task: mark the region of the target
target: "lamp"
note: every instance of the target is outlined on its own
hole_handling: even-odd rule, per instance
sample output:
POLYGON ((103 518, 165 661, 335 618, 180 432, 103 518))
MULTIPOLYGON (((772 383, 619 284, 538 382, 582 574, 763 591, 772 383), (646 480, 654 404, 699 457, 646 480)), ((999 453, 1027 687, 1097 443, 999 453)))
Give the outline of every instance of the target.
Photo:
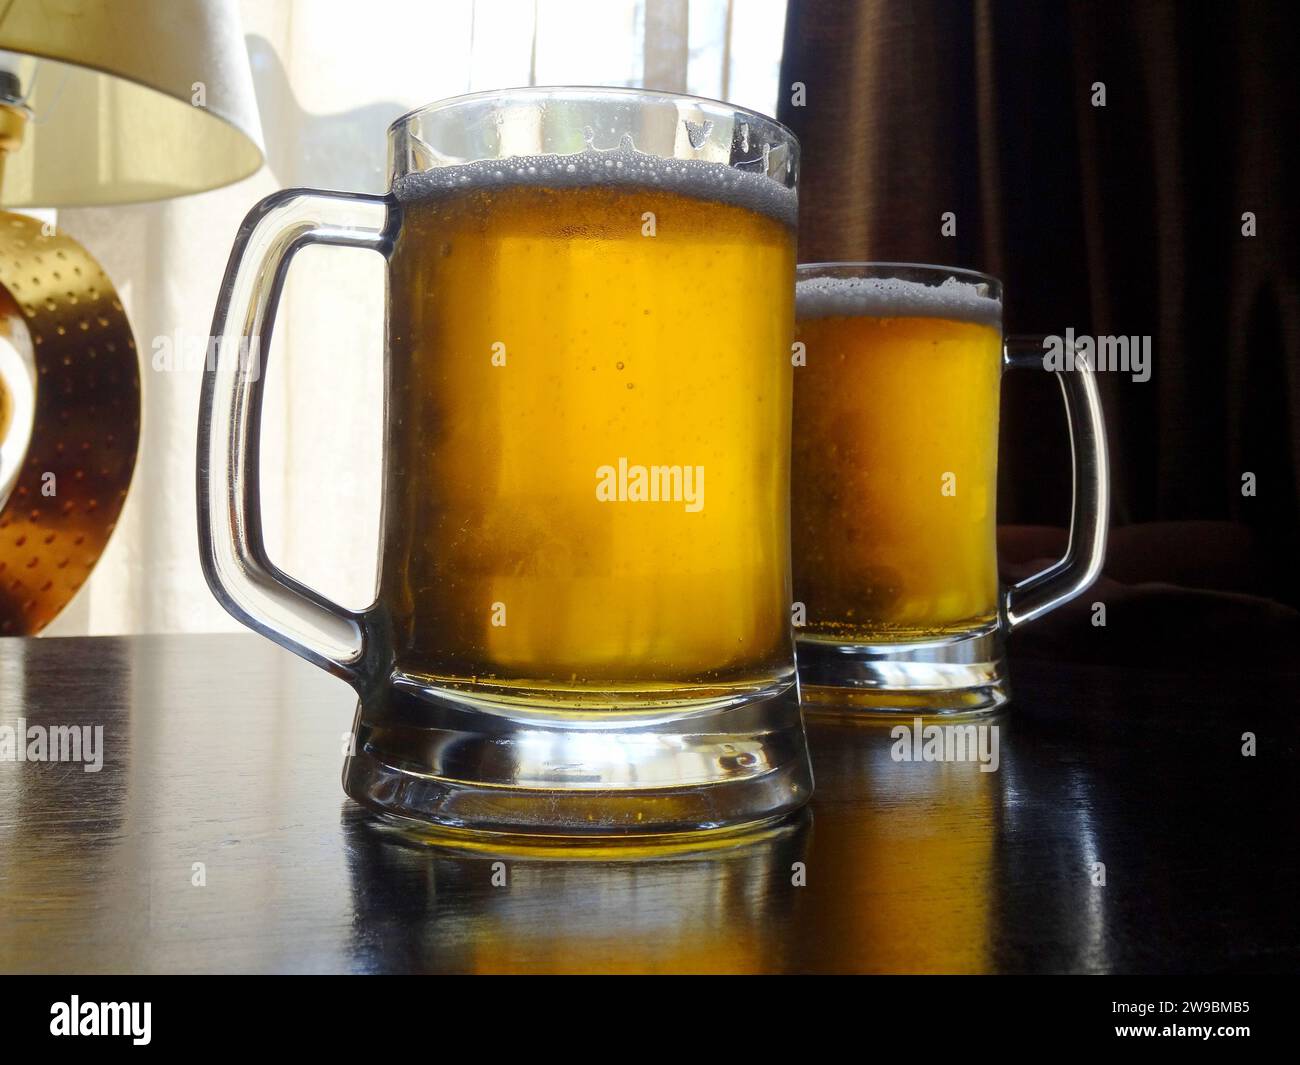
MULTIPOLYGON (((237 6, 227 0, 0 0, 0 204, 4 207, 109 205, 167 198, 222 186, 256 172, 262 161, 261 130, 237 6)), ((134 337, 112 283, 85 249, 51 224, 5 210, 0 211, 0 636, 39 632, 68 603, 98 560, 121 511, 135 462, 140 425, 140 378, 134 337)))
POLYGON ((23 82, 32 116, 23 147, 7 160, 0 200, 7 207, 93 205, 154 200, 216 188, 253 174, 262 164, 261 129, 237 5, 230 0, 14 0, 0 8, 0 49, 26 57, 34 72, 23 82))

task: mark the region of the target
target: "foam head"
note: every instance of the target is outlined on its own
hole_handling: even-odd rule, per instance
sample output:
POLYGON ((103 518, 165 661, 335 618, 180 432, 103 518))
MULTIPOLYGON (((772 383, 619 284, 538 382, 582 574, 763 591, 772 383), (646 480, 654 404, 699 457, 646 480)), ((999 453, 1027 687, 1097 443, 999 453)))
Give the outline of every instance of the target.
POLYGON ((797 316, 801 319, 836 317, 874 317, 878 318, 931 317, 959 320, 1001 327, 1001 301, 983 293, 980 285, 950 277, 936 285, 896 278, 820 276, 798 280, 796 288, 797 316))
POLYGON ((399 200, 411 201, 463 192, 473 192, 526 185, 547 188, 586 187, 622 187, 663 189, 696 199, 730 204, 765 214, 793 228, 797 215, 797 193, 764 174, 739 170, 726 164, 701 160, 666 159, 625 147, 604 150, 592 149, 566 155, 519 156, 498 160, 486 160, 440 167, 401 176, 394 184, 393 193, 399 200))

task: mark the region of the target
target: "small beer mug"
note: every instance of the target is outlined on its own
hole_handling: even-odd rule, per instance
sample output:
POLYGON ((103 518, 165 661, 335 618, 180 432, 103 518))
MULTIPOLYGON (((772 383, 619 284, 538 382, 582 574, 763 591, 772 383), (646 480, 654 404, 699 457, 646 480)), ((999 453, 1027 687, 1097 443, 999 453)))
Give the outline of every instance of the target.
POLYGON ((803 364, 796 369, 792 475, 792 525, 796 636, 804 701, 810 708, 945 713, 993 711, 1009 699, 1003 648, 1005 634, 1079 594, 1095 580, 1104 558, 1108 508, 1107 443, 1095 380, 1088 366, 1059 372, 1074 454, 1074 498, 1068 554, 1054 566, 1009 588, 999 586, 996 549, 997 449, 1001 374, 1008 369, 1044 369, 1042 341, 1003 337, 1001 283, 988 275, 944 267, 881 263, 802 264, 797 270, 797 334, 803 364))

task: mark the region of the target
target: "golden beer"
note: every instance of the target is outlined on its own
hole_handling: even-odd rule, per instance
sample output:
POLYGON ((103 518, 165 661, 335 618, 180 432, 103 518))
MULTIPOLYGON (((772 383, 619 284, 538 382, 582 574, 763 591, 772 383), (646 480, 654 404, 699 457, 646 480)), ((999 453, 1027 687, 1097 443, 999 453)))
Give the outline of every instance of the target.
POLYGON ((969 631, 996 619, 999 595, 995 546, 997 441, 1001 355, 1000 304, 957 283, 936 287, 897 279, 820 277, 800 281, 797 292, 797 339, 804 345, 806 363, 795 371, 792 492, 794 594, 807 614, 799 638, 848 643, 886 643, 969 631))
POLYGON ((790 674, 787 512, 794 276, 793 195, 769 179, 706 163, 664 163, 628 150, 449 167, 395 188, 403 215, 390 272, 390 406, 380 601, 389 609, 399 671, 440 683, 581 700, 583 696, 698 698, 702 692, 762 686, 790 674))

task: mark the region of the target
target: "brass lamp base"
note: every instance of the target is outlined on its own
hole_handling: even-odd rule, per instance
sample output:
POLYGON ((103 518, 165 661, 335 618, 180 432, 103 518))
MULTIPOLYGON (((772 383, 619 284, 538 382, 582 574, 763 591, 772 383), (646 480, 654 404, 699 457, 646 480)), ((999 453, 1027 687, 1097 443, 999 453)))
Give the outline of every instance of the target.
POLYGON ((31 379, 0 383, 11 407, 15 396, 30 395, 30 439, 15 439, 21 426, 16 421, 0 433, 0 453, 15 472, 6 498, 0 485, 0 636, 35 634, 49 624, 81 587, 101 555, 120 514, 135 465, 140 429, 140 378, 135 341, 118 295, 100 266, 79 243, 30 217, 0 211, 0 342, 18 355, 1 363, 10 375, 27 374, 31 379))

